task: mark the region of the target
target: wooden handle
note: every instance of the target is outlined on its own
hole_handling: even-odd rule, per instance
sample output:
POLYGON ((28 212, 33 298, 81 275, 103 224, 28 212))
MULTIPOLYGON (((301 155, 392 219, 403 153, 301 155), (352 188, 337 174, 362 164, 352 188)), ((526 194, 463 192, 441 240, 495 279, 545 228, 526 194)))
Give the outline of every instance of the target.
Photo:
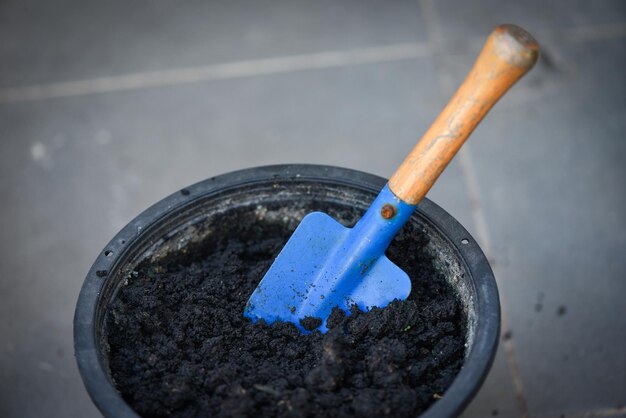
POLYGON ((538 57, 539 46, 532 36, 524 30, 514 25, 507 24, 496 27, 489 37, 469 74, 454 96, 416 146, 409 154, 391 178, 388 185, 394 194, 406 203, 415 204, 419 203, 474 129, 486 114, 511 86, 533 67, 538 57))

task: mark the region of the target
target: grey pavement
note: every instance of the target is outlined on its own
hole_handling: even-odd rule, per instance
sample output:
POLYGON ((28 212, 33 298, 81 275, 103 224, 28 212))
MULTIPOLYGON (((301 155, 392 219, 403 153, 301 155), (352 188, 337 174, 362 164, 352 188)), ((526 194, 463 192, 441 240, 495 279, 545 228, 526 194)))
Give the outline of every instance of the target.
POLYGON ((517 23, 536 35, 545 53, 535 69, 496 106, 428 195, 454 216, 479 240, 495 271, 503 304, 503 337, 489 377, 462 417, 626 417, 626 164, 626 1, 389 1, 275 1, 187 2, 57 1, 13 0, 0 3, 0 382, 0 417, 99 417, 83 387, 72 353, 72 315, 82 281, 96 255, 118 230, 149 205, 191 183, 231 170, 275 163, 321 163, 354 168, 387 177, 436 116, 471 65, 489 31, 498 23, 517 23))

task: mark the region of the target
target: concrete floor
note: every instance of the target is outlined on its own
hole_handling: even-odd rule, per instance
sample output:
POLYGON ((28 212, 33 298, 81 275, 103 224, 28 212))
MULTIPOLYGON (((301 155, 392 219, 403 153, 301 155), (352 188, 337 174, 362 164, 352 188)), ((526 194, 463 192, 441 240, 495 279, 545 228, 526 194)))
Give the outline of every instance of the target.
POLYGON ((626 417, 626 187, 626 41, 626 3, 622 1, 393 1, 270 0, 218 2, 157 0, 150 2, 61 0, 53 2, 11 0, 0 3, 0 371, 0 417, 98 417, 84 389, 72 353, 72 315, 82 281, 94 258, 114 234, 147 206, 190 183, 231 170, 274 163, 305 162, 344 166, 388 176, 432 121, 470 67, 486 35, 498 23, 513 22, 527 28, 543 44, 543 60, 493 110, 429 195, 473 232, 492 261, 503 303, 503 340, 487 382, 462 417, 626 417))

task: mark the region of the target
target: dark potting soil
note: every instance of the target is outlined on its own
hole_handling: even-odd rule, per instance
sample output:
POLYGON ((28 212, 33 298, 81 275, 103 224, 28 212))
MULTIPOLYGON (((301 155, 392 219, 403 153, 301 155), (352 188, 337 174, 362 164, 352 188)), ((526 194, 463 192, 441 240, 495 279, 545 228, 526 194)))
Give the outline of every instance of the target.
POLYGON ((407 301, 396 301, 384 309, 375 308, 366 314, 354 308, 349 316, 336 309, 329 321, 329 332, 323 335, 318 332, 303 336, 293 324, 251 324, 242 314, 246 301, 290 234, 292 229, 279 222, 261 222, 250 212, 238 215, 237 221, 222 221, 210 239, 184 254, 170 256, 157 264, 142 263, 129 277, 108 310, 106 326, 110 371, 123 398, 143 417, 332 417, 415 417, 442 396, 462 366, 466 333, 464 313, 459 300, 424 248, 429 239, 413 225, 407 225, 388 250, 388 256, 410 275, 414 287, 407 301))

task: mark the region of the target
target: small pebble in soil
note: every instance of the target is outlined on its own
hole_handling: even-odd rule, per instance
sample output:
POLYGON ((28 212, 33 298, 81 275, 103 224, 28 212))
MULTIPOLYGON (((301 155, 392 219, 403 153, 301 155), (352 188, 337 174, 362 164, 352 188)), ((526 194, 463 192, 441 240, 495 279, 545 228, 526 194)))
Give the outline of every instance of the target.
MULTIPOLYGON (((113 379, 126 402, 143 417, 339 417, 416 417, 443 395, 463 364, 466 338, 465 319, 461 303, 443 276, 435 270, 433 259, 424 249, 429 239, 409 224, 390 246, 388 256, 409 274, 413 282, 412 294, 407 301, 395 301, 383 309, 375 308, 365 314, 354 307, 349 315, 336 308, 327 322, 329 330, 325 335, 316 330, 304 336, 293 323, 252 323, 242 316, 244 304, 291 232, 284 225, 259 223, 255 217, 245 221, 245 214, 237 214, 236 219, 220 222, 211 240, 189 250, 182 256, 167 257, 157 265, 144 263, 135 269, 109 308, 106 320, 109 365, 113 379)), ((319 319, 306 318, 301 325, 314 329, 319 325, 319 319)))

